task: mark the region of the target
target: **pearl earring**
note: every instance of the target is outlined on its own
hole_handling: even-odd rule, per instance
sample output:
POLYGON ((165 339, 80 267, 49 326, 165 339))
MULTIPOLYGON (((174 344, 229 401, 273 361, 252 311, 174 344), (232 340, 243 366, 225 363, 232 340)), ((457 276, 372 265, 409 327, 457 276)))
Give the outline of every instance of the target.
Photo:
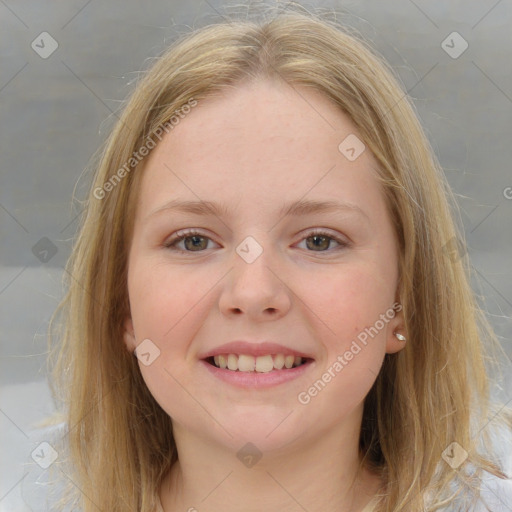
POLYGON ((399 333, 395 332, 394 333, 394 334, 398 340, 403 342, 406 341, 406 337, 399 333))

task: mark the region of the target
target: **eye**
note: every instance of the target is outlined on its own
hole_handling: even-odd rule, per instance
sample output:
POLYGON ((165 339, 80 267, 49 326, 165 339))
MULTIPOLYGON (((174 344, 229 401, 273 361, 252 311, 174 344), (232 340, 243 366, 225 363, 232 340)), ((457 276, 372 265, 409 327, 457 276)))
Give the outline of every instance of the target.
POLYGON ((316 229, 308 233, 303 239, 306 243, 306 247, 314 252, 334 252, 326 250, 330 247, 333 240, 339 246, 333 250, 339 250, 349 246, 348 242, 327 232, 320 229, 316 229))
POLYGON ((207 248, 208 242, 212 240, 208 237, 197 231, 192 230, 178 231, 176 235, 166 242, 165 241, 164 247, 180 252, 200 252, 207 248), (174 247, 183 240, 185 249, 174 247))
MULTIPOLYGON (((191 229, 177 232, 169 241, 165 242, 164 247, 181 253, 190 252, 201 252, 208 248, 208 243, 211 239, 198 231, 191 229), (177 247, 182 241, 185 248, 177 247)), ((339 246, 333 250, 339 250, 349 246, 348 242, 325 231, 319 229, 309 232, 303 239, 306 243, 306 247, 313 252, 334 252, 328 250, 333 241, 339 246)))

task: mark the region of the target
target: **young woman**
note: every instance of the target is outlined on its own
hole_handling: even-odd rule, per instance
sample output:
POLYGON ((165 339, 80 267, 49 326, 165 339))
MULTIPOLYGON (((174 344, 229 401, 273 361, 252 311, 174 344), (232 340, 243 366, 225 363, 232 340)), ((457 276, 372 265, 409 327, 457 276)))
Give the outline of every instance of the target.
POLYGON ((453 197, 411 106, 388 67, 359 40, 346 34, 341 27, 313 15, 290 12, 260 23, 235 20, 210 26, 183 37, 159 58, 135 89, 103 151, 69 267, 69 291, 61 307, 66 328, 55 344, 56 393, 66 407, 66 431, 62 440, 69 449, 67 479, 77 506, 86 511, 364 511, 481 510, 488 498, 499 499, 490 510, 505 510, 512 502, 505 458, 493 449, 493 440, 510 444, 510 421, 504 412, 493 414, 484 357, 496 341, 474 299, 469 283, 467 258, 455 252, 461 236, 452 218, 453 197))

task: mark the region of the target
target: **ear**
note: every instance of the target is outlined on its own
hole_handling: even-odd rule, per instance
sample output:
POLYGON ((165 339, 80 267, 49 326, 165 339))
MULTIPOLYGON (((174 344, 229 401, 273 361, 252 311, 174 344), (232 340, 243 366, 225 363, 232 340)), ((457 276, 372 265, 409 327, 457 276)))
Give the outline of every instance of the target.
POLYGON ((403 312, 403 308, 398 299, 393 306, 396 315, 389 321, 387 328, 386 341, 386 353, 390 354, 397 353, 405 347, 407 338, 407 333, 405 330, 405 325, 403 312), (406 340, 402 341, 398 339, 397 334, 404 336, 406 340))
POLYGON ((127 317, 124 324, 124 331, 123 335, 125 344, 129 352, 133 353, 137 345, 136 343, 136 339, 134 331, 133 324, 131 317, 127 317))

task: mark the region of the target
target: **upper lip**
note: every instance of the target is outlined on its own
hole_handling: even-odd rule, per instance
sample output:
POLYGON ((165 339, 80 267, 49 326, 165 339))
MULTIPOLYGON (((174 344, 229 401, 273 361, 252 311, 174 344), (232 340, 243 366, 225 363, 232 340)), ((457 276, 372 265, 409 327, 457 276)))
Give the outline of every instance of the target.
POLYGON ((221 345, 199 355, 199 359, 204 359, 222 354, 226 354, 251 355, 255 357, 271 354, 278 354, 299 356, 304 358, 308 358, 312 359, 311 355, 305 353, 299 350, 290 348, 276 343, 267 341, 261 342, 234 341, 221 345))

